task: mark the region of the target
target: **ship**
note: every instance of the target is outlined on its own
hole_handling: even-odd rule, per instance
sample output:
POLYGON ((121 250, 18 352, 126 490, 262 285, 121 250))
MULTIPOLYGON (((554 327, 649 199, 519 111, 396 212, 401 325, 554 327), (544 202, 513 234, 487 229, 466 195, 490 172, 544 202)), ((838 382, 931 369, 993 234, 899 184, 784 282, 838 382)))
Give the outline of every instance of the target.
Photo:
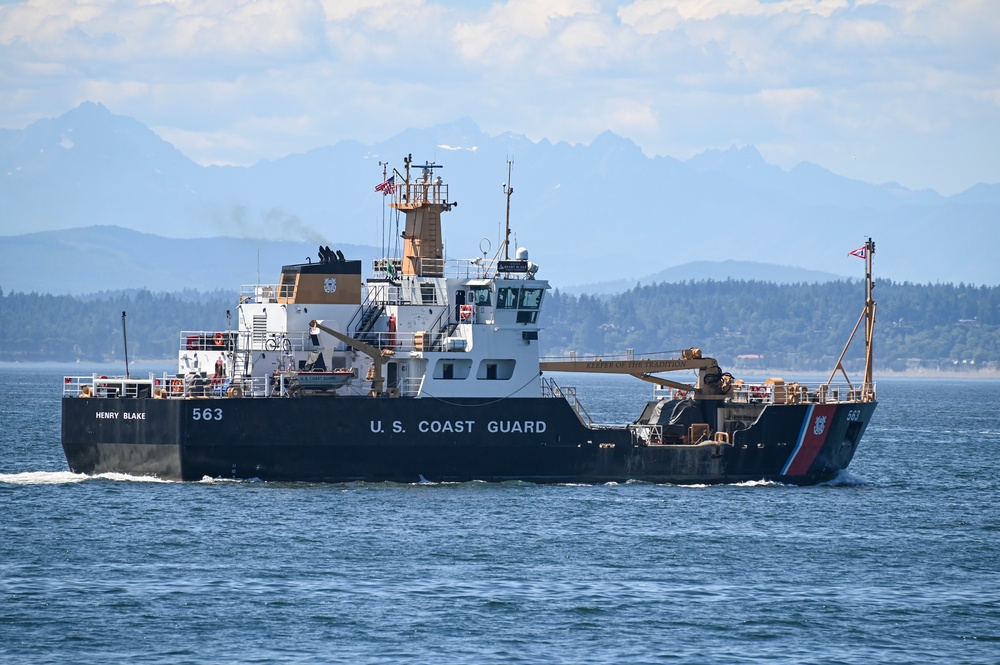
POLYGON ((877 405, 871 358, 876 306, 872 296, 872 240, 855 253, 866 259, 866 296, 862 312, 828 380, 814 385, 776 378, 754 381, 737 379, 695 346, 672 354, 542 357, 545 303, 550 286, 524 248, 510 247, 510 192, 507 184, 507 231, 492 254, 488 240, 474 259, 448 259, 443 248, 442 215, 456 207, 436 163, 416 165, 410 155, 375 189, 402 223, 402 248, 372 262, 370 277, 362 279, 362 263, 324 245, 305 263, 284 265, 276 282, 245 285, 224 329, 179 331, 177 371, 131 377, 126 354, 125 373, 63 377, 61 441, 71 471, 84 474, 120 473, 174 480, 232 479, 289 482, 484 482, 713 484, 767 481, 806 486, 833 479, 851 463, 877 405), (630 375, 652 384, 648 400, 621 409, 628 414, 617 424, 594 423, 572 382, 575 372, 630 375), (844 367, 845 354, 863 323, 865 349, 864 378, 853 382, 844 367))

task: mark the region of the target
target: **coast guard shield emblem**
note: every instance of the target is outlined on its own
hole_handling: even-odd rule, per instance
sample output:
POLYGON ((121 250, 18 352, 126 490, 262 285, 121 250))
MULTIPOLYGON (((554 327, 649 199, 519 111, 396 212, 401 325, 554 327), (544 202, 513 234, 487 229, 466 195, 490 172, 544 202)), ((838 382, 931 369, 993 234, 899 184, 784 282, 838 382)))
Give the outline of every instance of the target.
POLYGON ((821 435, 825 429, 826 416, 818 416, 814 422, 813 434, 817 436, 821 435))

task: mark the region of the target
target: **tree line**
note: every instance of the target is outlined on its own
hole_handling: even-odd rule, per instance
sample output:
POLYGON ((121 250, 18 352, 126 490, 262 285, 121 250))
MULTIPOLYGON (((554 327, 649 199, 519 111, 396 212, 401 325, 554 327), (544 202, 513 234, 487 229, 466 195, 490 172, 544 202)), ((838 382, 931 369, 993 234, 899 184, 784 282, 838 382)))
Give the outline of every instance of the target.
POLYGON ((0 291, 0 361, 104 361, 125 359, 122 312, 126 312, 126 327, 130 359, 163 359, 176 357, 181 330, 227 329, 226 309, 236 310, 233 300, 226 291, 203 292, 155 293, 142 289, 138 290, 108 291, 82 296, 57 295, 0 291))
MULTIPOLYGON (((631 348, 638 354, 697 347, 727 366, 821 370, 835 364, 864 308, 865 288, 863 281, 838 281, 820 284, 785 284, 727 279, 639 285, 629 291, 605 298, 552 293, 545 320, 547 342, 556 353, 568 352, 608 354, 631 348)), ((1000 360, 1000 286, 901 283, 878 279, 872 293, 878 305, 874 346, 876 366, 896 370, 966 362, 982 367, 1000 360)), ((863 359, 863 324, 844 362, 857 366, 863 359)))
MULTIPOLYGON (((784 284, 728 279, 642 285, 613 296, 571 295, 555 290, 549 293, 542 309, 540 343, 543 356, 560 356, 575 352, 609 357, 631 348, 637 356, 697 346, 726 367, 826 370, 833 367, 864 307, 864 284, 856 281, 839 281, 820 284, 784 284)), ((236 303, 227 291, 155 293, 144 290, 125 290, 78 296, 0 292, 0 361, 104 361, 124 358, 121 313, 126 311, 130 359, 164 359, 176 357, 181 330, 227 330, 226 310, 236 311, 236 303)), ((938 367, 957 364, 995 368, 1000 360, 1000 286, 900 283, 879 279, 873 293, 878 304, 875 345, 876 367, 900 370, 920 366, 938 367)), ((857 366, 863 357, 862 328, 844 364, 857 366)))

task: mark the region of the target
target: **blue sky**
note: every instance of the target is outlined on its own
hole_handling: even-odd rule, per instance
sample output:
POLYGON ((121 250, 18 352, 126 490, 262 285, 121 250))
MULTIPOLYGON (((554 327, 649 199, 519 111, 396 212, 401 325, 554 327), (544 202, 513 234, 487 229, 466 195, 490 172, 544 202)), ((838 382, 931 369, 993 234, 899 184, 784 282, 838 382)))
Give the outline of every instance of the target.
POLYGON ((164 1, 0 0, 0 127, 21 128, 40 118, 58 116, 85 100, 104 103, 113 112, 137 118, 200 164, 248 164, 350 139, 375 143, 410 127, 426 127, 470 116, 488 135, 512 131, 532 138, 588 144, 605 129, 634 140, 647 154, 685 158, 709 148, 755 145, 767 160, 788 169, 805 160, 852 178, 957 193, 979 182, 1000 183, 1000 10, 996 0, 512 0, 492 3, 449 0, 355 0, 164 1))

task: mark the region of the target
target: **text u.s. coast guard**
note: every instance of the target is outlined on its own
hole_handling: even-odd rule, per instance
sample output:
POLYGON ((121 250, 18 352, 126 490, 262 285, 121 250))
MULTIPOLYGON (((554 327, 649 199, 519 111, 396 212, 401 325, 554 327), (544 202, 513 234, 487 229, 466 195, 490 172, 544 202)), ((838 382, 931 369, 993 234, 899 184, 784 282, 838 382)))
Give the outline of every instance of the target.
MULTIPOLYGON (((420 420, 415 427, 416 431, 423 433, 470 433, 484 431, 488 433, 532 433, 537 434, 544 433, 547 428, 546 422, 541 420, 492 420, 483 425, 474 420, 420 420)), ((371 420, 369 429, 374 433, 405 433, 407 429, 403 422, 398 420, 392 421, 391 426, 385 426, 382 420, 371 420)))

